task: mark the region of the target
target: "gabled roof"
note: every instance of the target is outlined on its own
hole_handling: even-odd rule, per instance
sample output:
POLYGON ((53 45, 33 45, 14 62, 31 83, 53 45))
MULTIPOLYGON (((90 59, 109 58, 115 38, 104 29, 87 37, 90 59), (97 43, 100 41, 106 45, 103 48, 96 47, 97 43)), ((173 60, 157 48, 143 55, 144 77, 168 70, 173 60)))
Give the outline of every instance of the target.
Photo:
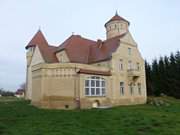
POLYGON ((122 21, 120 20, 127 22, 129 26, 130 22, 123 18, 124 17, 119 16, 117 12, 116 13, 110 20, 105 23, 105 28, 106 26, 109 22, 116 21, 122 21))
POLYGON ((92 40, 86 39, 78 35, 73 35, 71 36, 60 45, 56 52, 58 52, 64 50, 65 50, 70 62, 77 63, 82 63, 86 64, 91 63, 95 63, 97 62, 111 59, 112 53, 115 52, 119 45, 120 39, 122 37, 126 34, 127 33, 120 35, 104 41, 98 40, 97 42, 92 40))
POLYGON ((87 64, 88 62, 90 47, 91 46, 95 45, 96 43, 95 41, 84 38, 79 35, 71 35, 70 37, 61 44, 57 50, 57 52, 62 51, 60 50, 65 50, 67 55, 71 62, 76 63, 82 63, 87 64))
POLYGON ((38 46, 39 49, 41 53, 43 58, 45 61, 45 62, 50 63, 54 63, 58 62, 58 59, 56 57, 55 52, 57 48, 53 46, 49 46, 48 43, 43 34, 40 29, 39 31, 38 29, 38 31, 32 39, 28 44, 26 47, 27 50, 29 47, 33 47, 38 46))

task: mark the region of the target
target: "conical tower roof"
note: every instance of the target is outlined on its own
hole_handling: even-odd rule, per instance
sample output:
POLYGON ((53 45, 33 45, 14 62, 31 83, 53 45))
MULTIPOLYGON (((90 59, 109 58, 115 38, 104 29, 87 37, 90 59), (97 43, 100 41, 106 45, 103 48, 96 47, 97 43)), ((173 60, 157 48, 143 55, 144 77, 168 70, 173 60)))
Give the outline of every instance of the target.
POLYGON ((37 32, 31 40, 26 47, 27 50, 30 46, 31 47, 38 45, 48 45, 48 43, 45 38, 42 32, 40 31, 42 30, 38 30, 37 32))
POLYGON ((105 24, 105 28, 107 24, 113 21, 121 21, 122 20, 128 23, 128 26, 130 24, 129 21, 128 21, 122 17, 118 15, 117 10, 115 14, 109 21, 108 20, 105 24))

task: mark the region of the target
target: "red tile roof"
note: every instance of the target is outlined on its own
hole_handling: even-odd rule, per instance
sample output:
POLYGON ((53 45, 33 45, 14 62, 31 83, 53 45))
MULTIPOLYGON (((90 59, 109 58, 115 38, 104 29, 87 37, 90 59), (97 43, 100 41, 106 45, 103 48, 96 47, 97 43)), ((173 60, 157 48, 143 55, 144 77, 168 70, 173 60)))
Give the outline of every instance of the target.
POLYGON ((110 20, 105 23, 105 27, 109 22, 116 21, 118 21, 116 20, 121 21, 122 20, 128 23, 129 26, 130 22, 125 19, 124 18, 120 16, 116 13, 115 16, 113 16, 110 20))
POLYGON ((97 44, 95 46, 91 46, 90 48, 89 59, 88 63, 94 63, 107 60, 111 59, 112 55, 112 53, 114 53, 117 49, 119 46, 120 42, 120 38, 121 38, 127 33, 120 35, 106 40, 98 43, 97 41, 97 44))
POLYGON ((103 41, 100 40, 96 41, 98 42, 87 39, 80 37, 82 36, 77 35, 73 35, 71 36, 61 44, 57 50, 57 54, 60 51, 65 50, 67 55, 70 60, 70 62, 77 63, 82 63, 86 64, 91 63, 95 63, 97 62, 106 60, 111 59, 112 53, 115 52, 119 45, 120 39, 120 38, 124 36, 126 34, 122 34, 122 35, 114 37, 110 39, 103 41))
POLYGON ((26 47, 27 50, 29 47, 38 46, 41 53, 46 63, 57 63, 58 61, 57 56, 56 58, 56 53, 61 52, 59 51, 65 50, 66 53, 71 63, 80 63, 87 64, 94 63, 111 59, 112 55, 112 53, 116 51, 119 46, 120 42, 120 38, 127 34, 126 33, 103 41, 101 40, 95 41, 84 38, 79 35, 72 35, 66 40, 58 47, 53 46, 49 45, 41 31, 39 30, 28 44, 26 47))
POLYGON ((57 48, 53 46, 49 46, 47 41, 44 36, 42 32, 39 30, 28 44, 26 47, 27 50, 29 47, 33 47, 38 46, 43 58, 44 58, 45 62, 50 63, 54 63, 58 62, 58 60, 55 54, 55 51, 57 48))
POLYGON ((96 42, 95 41, 83 38, 81 36, 77 35, 71 35, 70 37, 61 44, 57 50, 57 52, 62 51, 60 50, 65 50, 67 55, 71 62, 76 63, 85 63, 87 64, 89 59, 90 47, 91 46, 95 46, 96 44, 96 42))
POLYGON ((23 89, 19 89, 14 93, 17 95, 23 95, 25 92, 25 90, 23 89))

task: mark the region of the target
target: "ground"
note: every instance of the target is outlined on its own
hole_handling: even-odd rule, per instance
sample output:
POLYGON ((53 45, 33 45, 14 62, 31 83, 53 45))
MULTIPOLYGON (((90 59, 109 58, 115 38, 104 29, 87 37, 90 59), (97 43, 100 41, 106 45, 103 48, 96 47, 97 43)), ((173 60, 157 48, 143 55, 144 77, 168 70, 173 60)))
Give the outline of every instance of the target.
POLYGON ((69 111, 63 110, 55 110, 39 109, 34 107, 30 105, 28 101, 21 100, 17 100, 12 98, 8 99, 4 98, 0 98, 0 135, 180 135, 180 101, 172 98, 166 98, 167 102, 171 105, 167 106, 142 105, 128 106, 122 106, 109 109, 102 109, 80 110, 73 110, 69 111))

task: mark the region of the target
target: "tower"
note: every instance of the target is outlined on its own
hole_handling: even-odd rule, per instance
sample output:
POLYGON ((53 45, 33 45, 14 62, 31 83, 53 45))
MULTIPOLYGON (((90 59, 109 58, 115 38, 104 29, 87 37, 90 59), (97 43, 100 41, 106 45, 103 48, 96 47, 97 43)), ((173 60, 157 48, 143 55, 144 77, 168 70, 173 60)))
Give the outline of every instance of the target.
POLYGON ((38 31, 32 39, 28 44, 26 47, 27 52, 26 53, 27 66, 26 73, 26 86, 25 97, 26 99, 30 99, 31 101, 32 95, 32 69, 31 69, 33 65, 32 64, 32 58, 35 51, 36 46, 38 46, 42 45, 47 44, 47 42, 41 31, 42 30, 38 30, 38 31))
POLYGON ((112 17, 109 21, 105 23, 106 33, 106 38, 108 39, 122 34, 127 32, 128 30, 128 28, 130 24, 127 20, 118 15, 117 11, 115 15, 115 16, 112 17))

